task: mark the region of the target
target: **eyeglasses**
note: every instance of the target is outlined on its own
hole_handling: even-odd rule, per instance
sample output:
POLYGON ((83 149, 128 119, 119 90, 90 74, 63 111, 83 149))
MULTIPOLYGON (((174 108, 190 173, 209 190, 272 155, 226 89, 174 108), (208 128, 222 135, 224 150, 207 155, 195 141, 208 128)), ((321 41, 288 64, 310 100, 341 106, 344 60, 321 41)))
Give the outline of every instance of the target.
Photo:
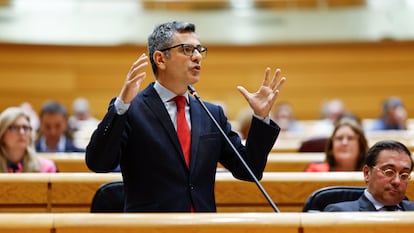
POLYGON ((396 171, 392 169, 388 169, 384 170, 375 166, 372 168, 374 168, 381 172, 382 174, 391 179, 394 179, 397 175, 398 174, 401 181, 406 181, 410 180, 411 176, 410 173, 405 172, 401 173, 397 172, 396 171))
POLYGON ((175 48, 180 47, 181 47, 183 51, 184 55, 189 56, 191 56, 190 57, 194 55, 194 51, 197 50, 201 55, 204 59, 207 55, 207 48, 201 45, 194 46, 190 44, 179 44, 174 46, 172 46, 164 49, 158 50, 162 52, 175 48))
POLYGON ((19 133, 24 132, 22 133, 27 134, 31 132, 32 131, 32 127, 25 125, 12 125, 8 127, 8 130, 11 132, 15 133, 19 133))

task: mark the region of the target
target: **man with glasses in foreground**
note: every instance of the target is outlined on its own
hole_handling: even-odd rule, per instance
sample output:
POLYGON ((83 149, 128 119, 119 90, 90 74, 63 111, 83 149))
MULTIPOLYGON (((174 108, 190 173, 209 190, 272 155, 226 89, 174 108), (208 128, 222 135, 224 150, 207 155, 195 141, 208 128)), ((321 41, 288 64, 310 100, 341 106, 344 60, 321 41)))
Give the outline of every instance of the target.
POLYGON ((365 189, 364 193, 358 200, 354 201, 342 202, 328 205, 324 210, 333 212, 338 211, 410 211, 414 210, 414 202, 409 201, 404 199, 406 194, 406 190, 411 176, 411 172, 413 168, 413 162, 411 157, 411 153, 407 147, 400 142, 388 140, 378 142, 369 149, 363 169, 364 178, 367 184, 367 188, 365 189))
MULTIPOLYGON (((125 190, 125 212, 216 212, 214 185, 218 161, 238 179, 254 181, 202 107, 187 91, 188 86, 199 81, 202 66, 201 62, 206 56, 208 49, 201 45, 193 24, 184 22, 169 22, 157 26, 148 39, 148 57, 144 54, 139 57, 131 67, 118 97, 112 100, 107 113, 92 136, 86 151, 86 162, 89 168, 96 172, 110 172, 120 163, 125 190), (142 82, 145 78, 149 58, 156 81, 140 92, 139 91, 142 82)), ((221 107, 208 103, 206 105, 234 146, 244 158, 258 179, 262 177, 268 155, 274 144, 280 129, 269 117, 269 113, 285 80, 281 77, 279 68, 271 78, 270 69, 267 68, 261 86, 257 92, 249 93, 244 87, 237 87, 253 110, 252 125, 245 147, 237 133, 233 131, 221 107)))

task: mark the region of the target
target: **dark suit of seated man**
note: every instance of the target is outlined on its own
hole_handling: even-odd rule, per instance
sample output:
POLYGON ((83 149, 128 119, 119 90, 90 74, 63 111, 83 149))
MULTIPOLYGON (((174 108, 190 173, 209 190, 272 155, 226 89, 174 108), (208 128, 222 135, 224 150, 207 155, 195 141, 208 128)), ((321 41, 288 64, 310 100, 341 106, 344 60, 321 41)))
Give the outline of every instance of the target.
POLYGON ((363 169, 364 176, 367 186, 362 196, 357 200, 337 203, 329 205, 323 210, 329 212, 366 211, 410 211, 414 210, 414 202, 409 201, 404 199, 409 181, 411 172, 413 168, 413 162, 411 158, 411 154, 407 147, 400 142, 387 140, 378 142, 369 149, 363 169))

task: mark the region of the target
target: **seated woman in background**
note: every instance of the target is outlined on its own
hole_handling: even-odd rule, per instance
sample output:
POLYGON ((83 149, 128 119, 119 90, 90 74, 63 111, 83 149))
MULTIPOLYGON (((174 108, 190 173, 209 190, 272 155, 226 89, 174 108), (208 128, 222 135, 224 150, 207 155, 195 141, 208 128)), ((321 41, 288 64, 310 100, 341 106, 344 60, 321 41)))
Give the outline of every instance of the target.
POLYGON ((343 118, 336 124, 332 135, 328 139, 325 151, 326 156, 325 158, 325 162, 311 163, 304 171, 311 172, 343 171, 360 171, 364 163, 365 157, 368 150, 368 143, 361 125, 357 121, 350 118, 343 118))
POLYGON ((57 168, 54 162, 44 158, 38 157, 35 151, 33 141, 33 134, 29 116, 19 107, 9 107, 0 114, 0 172, 4 173, 39 172, 56 172, 57 168))

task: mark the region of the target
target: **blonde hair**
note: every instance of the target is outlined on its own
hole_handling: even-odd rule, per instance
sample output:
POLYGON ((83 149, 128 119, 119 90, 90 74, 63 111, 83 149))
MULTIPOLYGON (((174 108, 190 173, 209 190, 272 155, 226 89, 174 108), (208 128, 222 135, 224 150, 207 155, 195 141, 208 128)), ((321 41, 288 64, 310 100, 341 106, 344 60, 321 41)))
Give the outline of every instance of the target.
MULTIPOLYGON (((7 166, 7 162, 6 151, 4 140, 4 135, 8 129, 10 125, 11 125, 20 117, 24 117, 30 124, 30 117, 19 107, 9 107, 3 111, 0 115, 0 173, 8 172, 7 166)), ((41 164, 39 159, 36 154, 34 146, 34 135, 35 134, 31 133, 29 143, 27 147, 23 156, 23 172, 40 172, 41 164)))

